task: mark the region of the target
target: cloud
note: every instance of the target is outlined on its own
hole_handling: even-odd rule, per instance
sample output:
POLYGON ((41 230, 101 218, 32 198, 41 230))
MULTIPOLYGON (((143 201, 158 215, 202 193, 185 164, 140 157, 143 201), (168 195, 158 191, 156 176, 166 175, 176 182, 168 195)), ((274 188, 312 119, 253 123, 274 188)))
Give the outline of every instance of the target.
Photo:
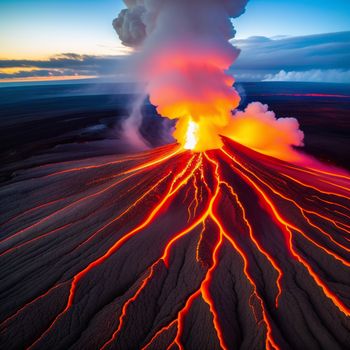
MULTIPOLYGON (((126 8, 121 11, 118 16, 113 22, 113 26, 123 44, 127 46, 136 47, 142 44, 157 28, 162 27, 163 32, 173 26, 172 35, 182 36, 185 23, 184 19, 191 18, 193 27, 191 31, 196 28, 203 33, 209 31, 214 32, 220 29, 227 19, 238 17, 245 12, 245 6, 249 0, 237 0, 233 1, 221 0, 210 1, 206 0, 178 0, 171 2, 164 0, 124 0, 126 8), (213 19, 218 19, 221 17, 220 25, 211 26, 213 19), (176 31, 174 27, 171 23, 175 18, 177 26, 176 31), (199 22, 206 25, 199 27, 199 22), (169 16, 165 15, 169 12, 169 16), (163 20, 167 17, 166 21, 163 20)), ((233 25, 229 23, 229 38, 234 37, 233 25)), ((187 26, 187 30, 192 28, 187 26)))
POLYGON ((277 118, 274 112, 268 110, 268 106, 259 102, 252 102, 246 107, 244 111, 236 111, 228 128, 223 134, 240 143, 261 153, 269 155, 289 161, 298 161, 302 159, 292 146, 303 147, 304 134, 299 128, 299 124, 296 118, 277 118))
POLYGON ((109 76, 117 76, 123 73, 123 67, 125 60, 125 56, 100 56, 82 55, 71 53, 66 53, 54 56, 46 60, 0 60, 0 79, 18 78, 39 77, 82 76, 96 76, 100 77, 109 76))
POLYGON ((294 37, 284 37, 270 38, 257 36, 246 39, 232 41, 234 45, 238 46, 241 50, 241 55, 231 69, 232 74, 239 80, 244 81, 244 80, 293 81, 335 82, 350 83, 349 73, 350 69, 350 32, 338 32, 306 36, 294 37))
POLYGON ((332 69, 327 70, 313 69, 314 70, 302 71, 291 71, 287 72, 284 70, 279 71, 277 74, 267 74, 263 80, 266 81, 288 81, 311 82, 325 82, 350 83, 350 70, 332 69))
MULTIPOLYGON (((246 39, 231 41, 241 49, 241 54, 230 70, 237 81, 316 81, 350 83, 350 32, 341 32, 297 37, 278 37, 270 38, 257 36, 246 39)), ((110 77, 118 80, 131 79, 125 76, 125 63, 128 59, 128 55, 112 56, 104 56, 82 55, 71 53, 64 53, 45 60, 0 60, 0 79, 22 78, 33 77, 87 76, 110 77)))
POLYGON ((232 42, 242 50, 241 54, 234 67, 236 69, 267 70, 275 70, 298 71, 314 69, 350 69, 350 32, 339 32, 307 36, 282 38, 274 39, 263 37, 253 37, 243 40, 235 40, 232 42))

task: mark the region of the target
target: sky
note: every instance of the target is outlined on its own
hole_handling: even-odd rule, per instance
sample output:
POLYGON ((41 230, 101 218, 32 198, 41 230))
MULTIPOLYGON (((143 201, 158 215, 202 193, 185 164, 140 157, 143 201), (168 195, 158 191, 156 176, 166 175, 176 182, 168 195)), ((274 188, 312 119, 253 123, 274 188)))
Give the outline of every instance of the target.
MULTIPOLYGON (((13 77, 20 71, 25 75, 29 76, 28 72, 34 72, 42 78, 50 73, 49 67, 53 76, 65 74, 84 75, 95 75, 91 70, 73 72, 73 70, 63 72, 56 68, 48 66, 45 72, 41 67, 36 67, 36 61, 51 60, 63 54, 71 53, 83 56, 69 56, 70 61, 74 59, 85 60, 86 56, 93 56, 100 59, 110 56, 121 56, 129 53, 129 50, 122 46, 112 27, 112 21, 124 6, 122 0, 0 0, 0 79, 7 79, 13 77), (25 60, 30 60, 33 65, 20 65, 25 60), (12 67, 9 61, 13 61, 12 67), (20 68, 15 66, 19 64, 20 68)), ((251 53, 262 45, 266 48, 266 42, 252 45, 251 37, 264 37, 277 41, 281 44, 286 43, 286 38, 294 37, 298 39, 299 48, 303 46, 302 38, 315 38, 315 34, 324 34, 350 31, 350 0, 250 0, 244 15, 234 21, 237 33, 237 45, 251 53)), ((340 63, 345 59, 340 57, 338 61, 339 65, 330 66, 326 69, 346 69, 340 63)), ((276 70, 267 69, 265 73, 271 75, 280 73, 284 69, 276 70)), ((315 63, 315 67, 309 66, 309 70, 320 68, 315 63)), ((345 41, 343 50, 349 50, 345 41)), ((288 73, 290 68, 286 67, 284 72, 288 73)), ((245 71, 251 68, 244 66, 245 71)), ((342 39, 348 41, 348 36, 342 39)))
POLYGON ((112 27, 112 19, 117 16, 123 5, 121 0, 4 0, 0 0, 0 59, 36 59, 45 58, 57 54, 69 52, 98 55, 105 54, 118 54, 123 49, 112 27))

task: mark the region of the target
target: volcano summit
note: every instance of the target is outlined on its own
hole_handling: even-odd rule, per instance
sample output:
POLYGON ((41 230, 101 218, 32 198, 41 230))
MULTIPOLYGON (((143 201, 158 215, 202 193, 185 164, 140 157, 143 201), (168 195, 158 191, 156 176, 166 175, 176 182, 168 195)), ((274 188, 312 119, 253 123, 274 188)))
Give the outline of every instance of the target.
POLYGON ((1 256, 1 296, 3 300, 1 330, 2 346, 7 349, 237 349, 345 349, 348 343, 350 306, 349 301, 349 176, 342 172, 297 166, 253 151, 228 139, 223 139, 224 145, 221 149, 201 153, 181 150, 178 145, 172 145, 136 155, 93 159, 42 166, 25 173, 1 191, 1 202, 12 203, 2 217, 1 256))
MULTIPOLYGON (((110 112, 97 110, 102 97, 89 90, 88 113, 96 113, 90 122, 82 109, 74 110, 74 102, 83 100, 65 97, 67 108, 61 102, 52 113, 26 118, 25 107, 13 121, 10 114, 19 107, 4 103, 8 116, 0 121, 5 127, 3 137, 10 146, 16 140, 15 149, 7 150, 5 159, 16 160, 6 163, 0 197, 4 209, 0 215, 0 344, 2 349, 153 350, 228 350, 347 349, 350 343, 350 176, 348 172, 321 163, 297 148, 304 145, 304 134, 295 118, 277 118, 267 105, 253 100, 242 102, 229 70, 240 52, 229 42, 236 34, 231 20, 244 13, 247 0, 124 0, 126 7, 112 23, 123 43, 135 49, 125 73, 136 76, 144 88, 134 104, 129 118, 125 118, 128 94, 119 95, 121 112, 117 119, 108 93, 103 100, 110 112), (105 144, 100 154, 88 140, 95 132, 105 144), (144 105, 157 111, 145 122, 144 105), (156 128, 157 118, 161 119, 158 137, 149 137, 156 128), (45 130, 45 139, 36 137, 45 126, 52 131, 45 130), (116 156, 116 144, 128 151, 116 156), (30 138, 20 139, 28 127, 30 138), (150 132, 141 132, 146 123, 150 132)), ((303 95, 300 86, 296 92, 275 91, 272 96, 286 99, 298 96, 297 106, 310 107, 310 101, 318 100, 316 127, 322 124, 320 113, 331 113, 326 127, 331 129, 335 110, 349 114, 350 94, 310 91, 303 95)), ((340 136, 350 122, 339 114, 340 136)), ((37 94, 31 104, 32 112, 41 102, 37 94)), ((31 99, 19 94, 16 98, 26 104, 31 99)), ((45 89, 49 101, 58 103, 45 89)))

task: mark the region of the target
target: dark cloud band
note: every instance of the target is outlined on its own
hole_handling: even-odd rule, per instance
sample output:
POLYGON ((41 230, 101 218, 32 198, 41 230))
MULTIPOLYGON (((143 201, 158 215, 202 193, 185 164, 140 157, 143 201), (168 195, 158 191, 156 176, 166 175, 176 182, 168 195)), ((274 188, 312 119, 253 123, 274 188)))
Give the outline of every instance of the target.
MULTIPOLYGON (((303 79, 319 81, 324 77, 331 81, 350 82, 350 32, 341 32, 308 36, 277 38, 253 37, 242 40, 235 40, 234 44, 241 49, 241 54, 231 69, 237 79, 242 80, 262 80, 303 79)), ((89 75, 90 76, 107 76, 112 77, 124 73, 125 56, 102 56, 80 55, 72 53, 65 53, 46 60, 0 60, 0 79, 36 77, 89 75), (14 73, 8 72, 6 68, 14 68, 18 68, 14 73)))

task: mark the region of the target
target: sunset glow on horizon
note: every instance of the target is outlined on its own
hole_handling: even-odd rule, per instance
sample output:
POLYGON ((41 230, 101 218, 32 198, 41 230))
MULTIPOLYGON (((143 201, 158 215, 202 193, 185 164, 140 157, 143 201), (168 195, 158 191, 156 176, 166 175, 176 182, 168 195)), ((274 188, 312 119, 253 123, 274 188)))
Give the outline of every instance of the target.
MULTIPOLYGON (((16 61, 50 61, 53 57, 66 53, 99 57, 114 56, 118 57, 127 55, 132 51, 123 46, 112 27, 112 20, 123 6, 123 0, 106 0, 99 2, 78 0, 73 2, 66 0, 59 1, 29 0, 3 0, 0 4, 0 29, 2 34, 0 38, 0 82, 22 79, 27 80, 30 65, 18 65, 26 69, 16 71, 16 61)), ((286 38, 295 36, 342 32, 350 30, 350 3, 343 0, 335 0, 332 4, 332 9, 320 4, 315 0, 304 1, 300 0, 289 3, 272 0, 263 1, 259 0, 251 0, 248 4, 246 14, 233 22, 237 32, 236 39, 242 40, 242 47, 246 48, 245 39, 258 36, 276 39, 286 38), (302 25, 295 26, 294 19, 297 15, 302 25), (262 15, 267 12, 268 16, 262 15)), ((65 72, 61 75, 60 80, 64 76, 85 75, 102 76, 100 71, 90 71, 86 73, 82 71, 65 72)), ((42 73, 44 81, 57 78, 48 71, 42 73)), ((33 64, 33 80, 41 79, 34 74, 42 69, 33 64)), ((113 74, 116 69, 112 69, 105 74, 113 74)), ((49 67, 53 70, 58 67, 49 67)), ((279 73, 274 70, 273 74, 279 73)))

